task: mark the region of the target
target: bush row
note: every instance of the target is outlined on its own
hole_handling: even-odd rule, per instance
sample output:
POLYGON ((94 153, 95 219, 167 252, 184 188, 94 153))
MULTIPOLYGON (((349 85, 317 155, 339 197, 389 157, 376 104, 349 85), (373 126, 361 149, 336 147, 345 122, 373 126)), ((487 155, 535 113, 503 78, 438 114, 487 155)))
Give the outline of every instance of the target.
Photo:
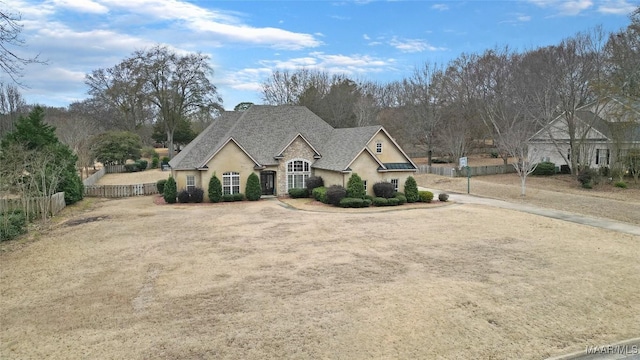
POLYGON ((148 167, 148 161, 146 160, 140 159, 135 162, 136 163, 131 163, 125 164, 125 170, 128 172, 134 172, 143 171, 147 169, 148 167))
POLYGON ((195 188, 189 191, 185 190, 183 190, 179 193, 178 194, 178 202, 183 203, 202 203, 204 199, 204 190, 200 188, 195 188))

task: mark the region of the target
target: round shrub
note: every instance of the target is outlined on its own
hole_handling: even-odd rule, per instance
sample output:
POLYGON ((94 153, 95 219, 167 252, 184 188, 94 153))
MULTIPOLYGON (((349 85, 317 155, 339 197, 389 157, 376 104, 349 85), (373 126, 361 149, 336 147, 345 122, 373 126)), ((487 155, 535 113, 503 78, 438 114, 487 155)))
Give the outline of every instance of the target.
POLYGON ((161 163, 164 164, 168 164, 170 160, 171 159, 167 156, 163 156, 165 157, 162 157, 161 163))
POLYGON ((163 193, 163 197, 166 203, 168 203, 172 204, 176 202, 177 192, 177 186, 175 180, 170 176, 167 180, 165 184, 163 193))
POLYGON ((313 189, 312 194, 314 199, 323 203, 328 203, 326 195, 326 190, 327 190, 324 186, 320 186, 313 189))
POLYGON ((190 201, 196 203, 202 203, 204 199, 204 190, 200 188, 195 188, 190 191, 190 201))
POLYGON ((554 175, 556 172, 556 168, 554 163, 552 162, 541 162, 539 163, 538 163, 535 169, 532 174, 535 175, 547 176, 554 175))
POLYGON ((183 190, 179 192, 177 197, 179 203, 188 203, 190 200, 190 194, 187 190, 183 190))
POLYGON ((159 158, 155 157, 153 159, 152 157, 151 168, 154 169, 158 168, 159 164, 159 158))
POLYGON ((627 187, 627 186, 626 182, 620 181, 617 182, 613 185, 618 188, 626 189, 627 187))
POLYGON ((220 202, 222 199, 222 185, 220 181, 214 173, 209 182, 208 191, 208 193, 209 201, 215 203, 220 202))
POLYGON ((415 180, 412 176, 410 176, 406 179, 404 187, 404 192, 406 197, 406 201, 409 203, 417 202, 419 199, 419 194, 417 184, 415 180))
POLYGON ((419 201, 427 203, 430 203, 432 200, 434 196, 434 195, 432 192, 428 191, 419 191, 419 201))
POLYGON ((233 194, 224 194, 221 199, 225 202, 231 202, 235 201, 235 198, 233 194))
POLYGON ((393 198, 398 199, 400 205, 407 203, 407 201, 408 201, 406 196, 400 193, 399 193, 393 198))
POLYGON ((396 198, 387 198, 388 206, 395 206, 400 205, 400 199, 396 198))
POLYGON ((148 165, 148 161, 141 159, 137 160, 135 163, 136 167, 137 165, 138 171, 143 171, 147 169, 148 165))
POLYGON ((327 202, 332 205, 337 206, 338 206, 341 200, 346 197, 347 192, 345 188, 339 185, 333 185, 329 187, 328 187, 326 191, 327 202))
POLYGON ((166 182, 167 182, 167 179, 161 179, 156 182, 157 189, 160 194, 163 194, 166 182))
POLYGON ((243 201, 245 199, 245 195, 242 193, 235 193, 237 194, 233 194, 233 197, 234 201, 243 201))
POLYGON ((260 183, 259 177, 255 173, 251 173, 247 180, 245 192, 246 192, 246 196, 249 201, 256 201, 260 199, 262 194, 262 189, 260 183))
POLYGON ((324 187, 324 182, 322 177, 318 176, 310 176, 310 177, 306 179, 306 187, 308 191, 309 194, 312 194, 314 189, 318 188, 319 187, 324 187))
POLYGON ((293 188, 289 189, 288 193, 291 198, 308 198, 309 196, 309 194, 307 188, 293 188))
POLYGON ((137 172, 139 169, 137 164, 135 163, 129 163, 124 165, 126 172, 137 172))
POLYGON ((375 206, 387 206, 388 204, 388 199, 386 198, 380 197, 376 197, 372 199, 372 204, 375 206))
POLYGON ((449 195, 445 193, 440 193, 438 196, 439 201, 445 202, 448 201, 449 195))
POLYGON ((389 182, 378 182, 373 185, 373 190, 376 197, 390 198, 394 197, 395 189, 394 185, 389 182))
POLYGON ((340 201, 339 206, 345 208, 361 208, 369 206, 370 203, 365 200, 366 199, 358 198, 353 198, 345 197, 340 201))
POLYGON ((357 173, 353 173, 350 177, 348 181, 346 191, 347 189, 347 197, 352 198, 357 198, 364 199, 366 192, 363 181, 357 173))

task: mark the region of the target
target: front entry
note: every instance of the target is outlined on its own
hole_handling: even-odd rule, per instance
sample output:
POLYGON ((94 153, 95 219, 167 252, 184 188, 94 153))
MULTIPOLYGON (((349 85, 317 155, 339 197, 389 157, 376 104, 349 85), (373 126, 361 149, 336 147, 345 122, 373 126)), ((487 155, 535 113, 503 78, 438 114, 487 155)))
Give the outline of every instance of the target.
POLYGON ((260 174, 262 193, 262 195, 275 195, 275 171, 262 171, 260 174))

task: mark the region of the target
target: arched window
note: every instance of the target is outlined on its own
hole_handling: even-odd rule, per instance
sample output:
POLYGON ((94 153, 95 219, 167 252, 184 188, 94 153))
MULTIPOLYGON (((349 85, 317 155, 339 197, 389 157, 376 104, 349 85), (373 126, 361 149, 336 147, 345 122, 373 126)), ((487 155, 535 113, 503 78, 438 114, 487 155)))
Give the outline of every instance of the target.
POLYGON ((287 190, 294 188, 306 188, 306 180, 310 175, 310 163, 304 160, 292 160, 287 163, 287 190))
POLYGON ((240 177, 239 173, 235 172, 224 172, 223 175, 223 182, 222 186, 223 194, 235 194, 240 193, 240 177))

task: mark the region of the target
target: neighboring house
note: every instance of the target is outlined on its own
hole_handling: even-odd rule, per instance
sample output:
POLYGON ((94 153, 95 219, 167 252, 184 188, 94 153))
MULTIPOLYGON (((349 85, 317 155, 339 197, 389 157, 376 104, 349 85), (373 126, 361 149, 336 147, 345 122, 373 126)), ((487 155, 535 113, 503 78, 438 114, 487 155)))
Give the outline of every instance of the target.
POLYGON ((571 156, 577 156, 578 162, 581 167, 609 167, 627 154, 630 149, 640 149, 640 112, 637 107, 633 107, 616 100, 609 100, 605 102, 593 103, 577 109, 574 116, 576 127, 575 135, 577 148, 573 151, 577 154, 571 154, 568 127, 564 114, 557 117, 529 139, 529 150, 541 161, 549 161, 555 163, 558 167, 570 165, 571 156))
POLYGON ((304 106, 278 106, 254 105, 243 111, 228 111, 223 113, 176 156, 170 161, 171 171, 179 190, 200 187, 207 193, 209 180, 215 174, 222 181, 224 194, 244 192, 248 176, 252 173, 259 175, 263 195, 286 195, 289 189, 305 187, 308 176, 322 176, 326 187, 335 184, 345 186, 352 173, 357 173, 365 182, 367 193, 373 195, 373 183, 384 181, 393 182, 400 192, 405 180, 416 171, 416 166, 382 126, 335 129, 304 106))

